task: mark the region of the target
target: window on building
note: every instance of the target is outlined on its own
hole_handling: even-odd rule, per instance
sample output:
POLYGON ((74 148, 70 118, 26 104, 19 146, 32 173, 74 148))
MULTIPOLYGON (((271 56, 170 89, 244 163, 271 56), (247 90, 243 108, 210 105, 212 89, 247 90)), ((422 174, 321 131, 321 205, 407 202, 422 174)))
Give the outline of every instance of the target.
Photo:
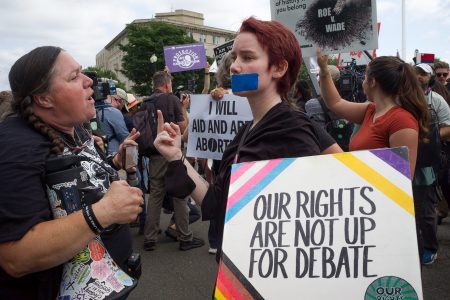
POLYGON ((215 36, 213 36, 213 44, 218 45, 219 43, 219 37, 215 36))
POLYGON ((206 35, 205 34, 201 34, 200 38, 200 42, 206 42, 206 35))

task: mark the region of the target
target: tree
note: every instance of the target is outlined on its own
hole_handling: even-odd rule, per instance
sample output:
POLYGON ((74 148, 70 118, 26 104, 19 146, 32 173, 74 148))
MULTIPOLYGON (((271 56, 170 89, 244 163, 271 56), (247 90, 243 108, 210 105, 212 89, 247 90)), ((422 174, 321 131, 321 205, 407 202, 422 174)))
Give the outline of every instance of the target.
POLYGON ((117 82, 116 87, 120 88, 125 90, 125 84, 119 81, 117 76, 113 71, 90 66, 83 70, 84 71, 96 72, 97 76, 97 78, 106 78, 111 79, 117 82))
MULTIPOLYGON (((151 79, 154 72, 160 70, 164 70, 164 62, 163 47, 170 45, 190 44, 195 42, 191 37, 187 36, 185 30, 170 24, 158 21, 151 21, 144 24, 129 24, 126 29, 129 43, 125 45, 119 45, 120 49, 125 52, 122 63, 123 68, 122 73, 136 84, 132 88, 137 95, 149 95, 151 92, 151 79), (153 64, 150 63, 150 57, 154 54, 159 59, 153 64)), ((196 92, 203 87, 203 70, 199 70, 192 72, 187 72, 173 73, 173 88, 175 89, 179 86, 183 86, 186 90, 188 79, 196 79, 196 92)))

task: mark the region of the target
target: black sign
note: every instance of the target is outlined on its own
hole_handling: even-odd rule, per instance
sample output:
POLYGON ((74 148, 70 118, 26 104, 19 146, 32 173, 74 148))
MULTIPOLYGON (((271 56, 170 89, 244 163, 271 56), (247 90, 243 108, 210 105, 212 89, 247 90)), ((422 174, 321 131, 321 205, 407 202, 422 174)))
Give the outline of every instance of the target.
POLYGON ((218 66, 219 65, 220 65, 221 60, 222 60, 226 53, 227 53, 231 50, 233 46, 234 40, 231 40, 213 49, 215 58, 218 66))

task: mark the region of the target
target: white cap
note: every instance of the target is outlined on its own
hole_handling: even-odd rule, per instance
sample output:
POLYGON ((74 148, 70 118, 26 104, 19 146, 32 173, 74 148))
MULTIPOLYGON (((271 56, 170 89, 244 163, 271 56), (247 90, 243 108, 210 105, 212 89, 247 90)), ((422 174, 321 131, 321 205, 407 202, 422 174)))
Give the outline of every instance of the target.
POLYGON ((415 66, 416 67, 421 69, 426 73, 427 73, 431 75, 435 75, 434 74, 433 68, 429 65, 424 63, 421 63, 415 66))

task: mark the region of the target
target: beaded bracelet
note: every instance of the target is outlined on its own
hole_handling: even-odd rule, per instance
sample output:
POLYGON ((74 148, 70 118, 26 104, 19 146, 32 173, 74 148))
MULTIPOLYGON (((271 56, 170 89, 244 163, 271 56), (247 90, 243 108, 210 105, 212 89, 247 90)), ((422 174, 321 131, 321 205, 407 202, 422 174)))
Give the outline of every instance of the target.
POLYGON ((86 222, 92 231, 93 232, 98 235, 102 233, 104 230, 104 229, 100 224, 97 219, 92 209, 92 207, 91 205, 87 205, 82 208, 83 215, 85 219, 86 222))

